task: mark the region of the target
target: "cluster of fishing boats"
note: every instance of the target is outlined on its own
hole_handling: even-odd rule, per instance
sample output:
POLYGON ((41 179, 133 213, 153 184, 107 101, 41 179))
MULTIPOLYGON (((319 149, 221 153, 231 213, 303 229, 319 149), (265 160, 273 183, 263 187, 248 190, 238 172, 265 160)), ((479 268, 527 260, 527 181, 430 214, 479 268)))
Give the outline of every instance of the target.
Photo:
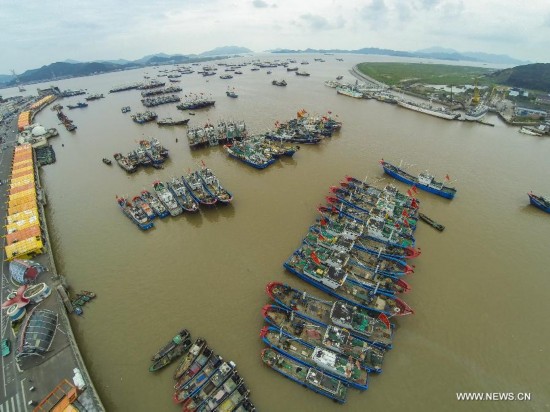
POLYGON ((215 105, 215 101, 211 98, 204 97, 203 93, 198 94, 190 94, 188 97, 186 94, 186 100, 176 106, 177 109, 182 110, 194 110, 209 107, 215 105))
POLYGON ((232 194, 224 188, 212 170, 203 166, 200 170, 190 171, 180 178, 174 177, 169 181, 163 182, 157 180, 153 184, 153 193, 145 189, 138 195, 133 197, 132 199, 116 195, 117 202, 126 216, 143 231, 155 227, 153 221, 158 217, 162 219, 168 216, 177 216, 184 212, 199 212, 199 206, 213 206, 217 204, 228 204, 232 202, 233 198, 232 194))
POLYGON ((163 95, 150 97, 146 97, 140 100, 145 107, 153 107, 165 104, 173 103, 178 102, 181 100, 179 96, 178 96, 174 94, 170 95, 163 95))
POLYGON ((141 92, 141 96, 144 97, 148 97, 163 94, 173 93, 177 93, 182 91, 182 87, 172 86, 168 86, 170 87, 160 89, 160 88, 146 90, 141 92))
POLYGON ((262 135, 255 136, 251 136, 225 144, 224 147, 228 155, 241 161, 257 169, 263 169, 274 163, 282 156, 292 157, 300 147, 281 142, 275 142, 268 139, 262 135))
POLYGON ((345 403, 348 388, 368 389, 368 373, 380 373, 386 351, 393 347, 394 325, 390 323, 391 318, 414 313, 411 307, 398 296, 411 290, 404 277, 414 272, 414 266, 408 262, 420 255, 420 250, 415 248, 414 230, 418 219, 419 199, 402 194, 392 185, 379 188, 352 177, 346 177, 339 185, 331 187, 331 195, 327 197, 328 205, 318 207, 320 215, 315 224, 311 226, 301 245, 283 265, 287 270, 301 279, 330 295, 334 300, 324 298, 279 282, 270 282, 265 289, 273 302, 262 307, 262 315, 268 326, 261 328, 260 337, 267 346, 261 356, 264 363, 291 380, 340 403, 345 403))
POLYGON ((216 125, 209 122, 202 127, 193 127, 188 129, 187 136, 189 147, 194 149, 207 146, 217 146, 215 145, 230 143, 236 140, 240 140, 247 135, 246 125, 244 121, 227 121, 219 120, 216 125))
POLYGON ((325 116, 310 116, 304 108, 297 112, 297 117, 284 123, 275 122, 275 130, 269 131, 265 134, 266 138, 277 141, 289 143, 314 144, 321 142, 324 138, 331 137, 333 133, 341 128, 342 124, 331 117, 332 112, 328 112, 325 116))
POLYGON ((162 145, 158 139, 154 138, 150 140, 140 140, 138 148, 130 152, 125 156, 120 153, 115 153, 114 158, 119 166, 128 173, 132 173, 138 170, 140 166, 146 167, 151 166, 157 169, 162 168, 165 161, 169 156, 168 150, 162 145))
POLYGON ((140 112, 139 112, 135 114, 131 115, 132 120, 137 123, 141 124, 149 122, 157 119, 158 115, 155 112, 151 111, 146 111, 142 113, 140 112))
POLYGON ((184 412, 198 411, 203 412, 217 411, 232 412, 255 412, 255 405, 249 400, 250 392, 236 368, 236 364, 232 361, 225 361, 220 355, 216 354, 203 338, 197 338, 193 343, 188 329, 183 329, 157 352, 151 359, 150 371, 154 372, 169 365, 179 358, 181 358, 173 375, 175 380, 173 399, 174 403, 181 406, 184 412))

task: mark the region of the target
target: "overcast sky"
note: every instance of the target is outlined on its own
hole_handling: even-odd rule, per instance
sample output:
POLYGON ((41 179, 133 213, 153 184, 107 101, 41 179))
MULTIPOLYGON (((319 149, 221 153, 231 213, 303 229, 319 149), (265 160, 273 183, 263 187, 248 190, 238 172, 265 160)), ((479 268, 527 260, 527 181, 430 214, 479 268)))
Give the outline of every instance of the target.
POLYGON ((436 46, 463 51, 476 51, 500 54, 534 62, 550 62, 550 0, 542 0, 251 0, 136 0, 128 1, 92 0, 28 0, 24 1, 2 0, 0 6, 0 74, 9 74, 12 68, 18 73, 69 58, 80 61, 123 59, 131 60, 159 52, 188 54, 198 53, 222 46, 232 45, 246 47, 256 52, 277 48, 329 48, 352 49, 374 47, 411 51, 436 46))

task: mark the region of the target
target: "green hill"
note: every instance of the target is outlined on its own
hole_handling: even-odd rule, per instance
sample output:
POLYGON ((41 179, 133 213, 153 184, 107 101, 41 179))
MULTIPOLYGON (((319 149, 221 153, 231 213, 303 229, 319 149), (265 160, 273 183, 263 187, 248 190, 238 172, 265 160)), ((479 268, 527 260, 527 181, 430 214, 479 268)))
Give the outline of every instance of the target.
POLYGON ((494 83, 502 84, 514 87, 550 92, 550 63, 537 63, 513 67, 509 69, 499 70, 487 75, 494 83))

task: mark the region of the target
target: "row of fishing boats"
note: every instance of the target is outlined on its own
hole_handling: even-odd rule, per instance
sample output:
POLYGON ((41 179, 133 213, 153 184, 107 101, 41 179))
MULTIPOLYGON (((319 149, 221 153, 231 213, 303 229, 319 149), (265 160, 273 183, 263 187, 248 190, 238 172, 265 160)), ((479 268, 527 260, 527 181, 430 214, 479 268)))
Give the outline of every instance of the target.
POLYGON ((237 159, 257 169, 263 169, 275 163, 280 156, 292 157, 296 151, 301 147, 281 142, 276 142, 269 140, 264 135, 248 136, 240 141, 234 141, 223 146, 229 156, 237 159))
POLYGON ((342 127, 342 123, 331 117, 332 112, 329 111, 326 115, 320 116, 310 116, 306 109, 302 109, 297 112, 297 117, 286 122, 281 123, 278 121, 275 122, 275 130, 271 130, 265 133, 266 138, 277 141, 289 143, 314 144, 320 143, 325 138, 331 137, 333 133, 337 131, 342 127))
POLYGON ((231 361, 225 361, 221 356, 216 354, 203 338, 197 338, 193 343, 188 329, 183 329, 164 346, 151 358, 150 372, 155 372, 169 365, 179 358, 181 358, 173 375, 175 380, 173 399, 174 403, 182 406, 182 411, 188 412, 195 411, 255 412, 255 407, 249 398, 250 392, 236 368, 236 364, 231 361))
POLYGON ((69 119, 67 115, 61 110, 62 106, 57 105, 57 116, 60 121, 68 131, 74 131, 77 127, 78 126, 74 125, 73 120, 69 119))
POLYGON ((132 173, 138 170, 140 166, 146 167, 151 166, 158 169, 163 168, 162 164, 169 158, 169 150, 163 146, 158 139, 154 138, 150 140, 143 139, 139 141, 139 147, 136 149, 130 152, 125 156, 120 153, 115 153, 114 158, 119 166, 128 173, 132 173))
POLYGON ((131 115, 131 117, 133 121, 139 124, 150 122, 157 119, 159 117, 158 116, 155 112, 151 111, 146 111, 144 112, 139 112, 135 114, 131 115))
POLYGON ((217 204, 228 204, 232 202, 234 196, 222 186, 219 180, 210 168, 204 167, 195 171, 190 171, 180 179, 173 177, 169 182, 154 181, 153 186, 153 193, 145 189, 131 199, 117 195, 116 200, 125 215, 142 230, 147 230, 154 227, 154 219, 158 217, 162 219, 168 216, 177 216, 184 212, 198 212, 201 205, 208 206, 213 206, 217 204))
POLYGON ((260 337, 267 346, 260 354, 264 363, 289 379, 340 403, 345 403, 348 388, 368 389, 368 373, 381 373, 386 350, 393 348, 394 325, 390 322, 392 318, 414 313, 411 307, 398 296, 412 290, 404 278, 415 271, 410 261, 422 253, 415 246, 414 232, 419 213, 419 199, 400 193, 392 184, 379 188, 347 175, 338 186, 331 186, 327 205, 318 207, 319 217, 309 230, 301 244, 283 265, 289 272, 331 296, 331 300, 280 282, 271 282, 265 288, 272 302, 262 307, 262 315, 267 324, 260 332, 260 337))
POLYGON ((196 94, 192 93, 184 97, 187 99, 175 107, 180 110, 195 110, 213 106, 215 105, 215 101, 210 97, 205 97, 204 93, 196 94))
POLYGON ((209 146, 217 146, 215 145, 230 143, 236 140, 240 140, 247 136, 247 131, 245 121, 228 121, 220 120, 216 124, 209 122, 202 127, 193 127, 188 129, 187 136, 189 147, 193 149, 209 146))

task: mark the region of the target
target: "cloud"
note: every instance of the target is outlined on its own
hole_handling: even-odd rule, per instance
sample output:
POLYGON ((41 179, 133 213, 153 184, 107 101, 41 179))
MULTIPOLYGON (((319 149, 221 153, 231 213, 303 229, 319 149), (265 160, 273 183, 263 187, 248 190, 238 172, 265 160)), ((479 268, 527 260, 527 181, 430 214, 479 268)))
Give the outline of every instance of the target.
POLYGON ((330 30, 337 29, 341 28, 345 26, 345 21, 342 16, 338 16, 335 22, 331 23, 325 18, 319 15, 314 15, 309 13, 307 14, 300 15, 300 19, 306 23, 312 30, 330 30))
POLYGON ((257 8, 266 8, 270 5, 262 0, 255 0, 253 1, 252 2, 253 6, 257 8))

